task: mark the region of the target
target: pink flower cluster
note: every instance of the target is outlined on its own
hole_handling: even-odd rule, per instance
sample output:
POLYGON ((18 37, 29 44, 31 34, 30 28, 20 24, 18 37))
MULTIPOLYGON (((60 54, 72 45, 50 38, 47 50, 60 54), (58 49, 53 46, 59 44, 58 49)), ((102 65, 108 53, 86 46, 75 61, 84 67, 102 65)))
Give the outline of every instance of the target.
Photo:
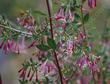
POLYGON ((54 16, 54 18, 58 23, 61 22, 63 23, 61 24, 56 24, 57 29, 58 27, 62 27, 64 30, 66 27, 66 23, 69 22, 73 22, 74 20, 74 12, 69 9, 67 11, 63 11, 65 10, 61 7, 60 7, 54 16))
MULTIPOLYGON (((38 81, 42 82, 44 80, 41 78, 50 77, 52 76, 53 77, 57 75, 57 69, 56 69, 54 64, 51 62, 47 61, 47 60, 42 62, 41 60, 38 60, 38 58, 34 57, 34 60, 32 57, 32 61, 28 61, 22 65, 25 65, 18 71, 19 73, 19 79, 22 80, 29 80, 30 82, 34 81, 38 82, 38 81), (37 59, 38 62, 36 62, 37 59)), ((55 79, 57 79, 56 77, 55 79)))
POLYGON ((32 68, 27 69, 23 68, 19 70, 20 75, 19 78, 25 80, 26 78, 30 80, 28 81, 32 81, 33 78, 36 77, 35 80, 37 81, 38 80, 37 73, 38 72, 33 71, 32 68))
POLYGON ((56 21, 60 21, 58 20, 66 22, 68 20, 72 21, 70 22, 74 21, 74 14, 70 9, 66 11, 65 12, 63 8, 59 8, 59 9, 56 13, 54 17, 55 17, 56 21))
POLYGON ((100 58, 96 58, 93 60, 89 60, 89 58, 84 56, 80 57, 79 57, 76 62, 76 63, 79 67, 81 69, 85 68, 83 67, 88 67, 88 68, 90 72, 99 71, 98 64, 97 64, 100 58))
POLYGON ((96 0, 88 0, 88 5, 91 9, 92 8, 96 7, 96 0))
POLYGON ((21 13, 19 17, 17 18, 17 22, 22 26, 30 31, 32 31, 35 26, 35 21, 32 16, 27 13, 21 13))
POLYGON ((11 52, 18 53, 18 54, 22 52, 23 52, 23 51, 25 48, 25 44, 24 40, 26 39, 23 38, 18 41, 11 40, 7 40, 5 41, 6 40, 1 41, 0 45, 0 49, 2 49, 5 53, 5 54, 9 52, 11 52))

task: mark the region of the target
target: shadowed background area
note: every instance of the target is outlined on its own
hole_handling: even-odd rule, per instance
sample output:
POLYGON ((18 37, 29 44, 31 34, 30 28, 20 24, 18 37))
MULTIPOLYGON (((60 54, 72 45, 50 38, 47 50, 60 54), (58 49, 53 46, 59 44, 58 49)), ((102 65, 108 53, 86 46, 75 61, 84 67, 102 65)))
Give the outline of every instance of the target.
POLYGON ((32 0, 34 1, 26 0, 12 0, 14 1, 8 0, 1 0, 0 3, 0 12, 1 14, 5 14, 7 16, 11 18, 15 18, 12 16, 17 16, 15 15, 19 14, 19 12, 23 10, 34 9, 35 10, 36 9, 40 9, 44 11, 45 9, 45 0, 32 0))
MULTIPOLYGON (((107 26, 108 27, 110 28, 110 0, 98 0, 97 3, 98 1, 97 6, 97 8, 92 11, 91 10, 91 14, 90 21, 86 24, 86 28, 89 33, 90 30, 90 34, 92 32, 94 33, 90 35, 94 36, 92 37, 94 38, 93 41, 95 44, 96 46, 98 43, 98 41, 100 41, 103 34, 103 32, 107 26)), ((34 50, 26 50, 26 53, 18 55, 13 54, 12 56, 12 54, 8 55, 3 54, 2 50, 1 52, 0 50, 0 72, 2 76, 3 82, 3 84, 19 84, 18 79, 18 74, 17 72, 21 65, 21 64, 24 60, 29 58, 32 54, 32 51, 34 50)), ((45 0, 0 0, 0 14, 4 15, 10 19, 10 20, 15 21, 16 19, 16 17, 19 13, 20 12, 24 10, 30 9, 35 10, 40 10, 46 12, 46 7, 45 0)), ((108 35, 109 39, 110 39, 110 34, 108 35)), ((56 1, 58 0, 54 0, 56 1)))
MULTIPOLYGON (((2 80, 3 84, 19 84, 18 77, 18 70, 20 69, 21 65, 24 61, 24 60, 29 58, 29 57, 33 55, 31 54, 35 51, 31 50, 26 50, 26 52, 19 55, 15 54, 4 54, 2 50, 0 50, 0 73, 2 77, 2 80)), ((0 15, 2 15, 6 16, 9 20, 14 21, 15 21, 17 16, 18 16, 20 12, 30 9, 35 10, 39 10, 37 9, 44 11, 44 13, 46 9, 44 0, 31 0, 33 1, 29 0, 12 0, 14 1, 10 0, 0 0, 0 15)))

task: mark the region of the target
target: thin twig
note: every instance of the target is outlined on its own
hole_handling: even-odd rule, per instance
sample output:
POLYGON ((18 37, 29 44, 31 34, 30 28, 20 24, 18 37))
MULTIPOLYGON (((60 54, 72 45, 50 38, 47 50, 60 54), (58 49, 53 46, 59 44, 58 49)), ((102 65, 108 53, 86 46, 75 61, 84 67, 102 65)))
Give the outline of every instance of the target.
POLYGON ((32 36, 30 33, 19 30, 18 29, 6 26, 0 24, 0 27, 12 30, 13 31, 20 33, 27 35, 32 36))
POLYGON ((83 12, 82 8, 83 10, 82 1, 81 4, 80 8, 81 12, 81 16, 82 24, 83 31, 85 35, 85 39, 87 37, 86 32, 85 25, 84 27, 85 22, 84 24, 84 17, 83 12))

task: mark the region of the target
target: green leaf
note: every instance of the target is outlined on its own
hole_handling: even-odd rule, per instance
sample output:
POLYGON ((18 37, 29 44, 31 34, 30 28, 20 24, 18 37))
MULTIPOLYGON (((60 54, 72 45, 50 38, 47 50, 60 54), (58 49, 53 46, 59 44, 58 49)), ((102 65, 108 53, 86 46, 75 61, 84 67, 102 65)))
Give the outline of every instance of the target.
POLYGON ((51 48, 49 46, 42 44, 38 44, 40 45, 36 45, 37 48, 43 51, 47 51, 51 48))
POLYGON ((85 3, 86 0, 82 0, 82 3, 85 3))
POLYGON ((73 28, 76 32, 78 30, 78 26, 75 22, 75 24, 73 24, 73 28))
POLYGON ((34 34, 32 35, 35 40, 37 40, 39 37, 39 35, 34 34))
POLYGON ((79 14, 77 13, 75 13, 75 20, 77 21, 81 18, 79 14))
POLYGON ((54 40, 50 38, 49 39, 48 37, 47 42, 49 46, 49 47, 55 50, 56 48, 56 44, 54 40))
POLYGON ((63 5, 66 1, 67 0, 60 0, 60 1, 63 5))
POLYGON ((37 10, 33 11, 33 13, 40 15, 46 16, 46 14, 41 11, 37 10))
POLYGON ((88 53, 90 49, 89 48, 86 44, 84 47, 83 45, 83 48, 84 52, 88 53))
POLYGON ((47 29, 46 31, 43 32, 44 35, 49 36, 50 35, 50 31, 49 33, 47 29))
POLYGON ((85 68, 82 70, 82 74, 85 76, 87 76, 88 72, 88 70, 89 69, 85 68))
POLYGON ((87 22, 89 19, 89 13, 85 15, 84 18, 84 22, 87 22))
POLYGON ((27 84, 29 82, 26 80, 19 80, 20 84, 27 84))

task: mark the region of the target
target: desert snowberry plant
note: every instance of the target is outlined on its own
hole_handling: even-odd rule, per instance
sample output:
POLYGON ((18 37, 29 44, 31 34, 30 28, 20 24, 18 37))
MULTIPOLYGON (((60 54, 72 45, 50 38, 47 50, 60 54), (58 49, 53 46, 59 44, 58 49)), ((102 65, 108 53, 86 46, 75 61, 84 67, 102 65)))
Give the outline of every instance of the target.
MULTIPOLYGON (((19 76, 19 80, 20 84, 110 84, 109 79, 110 78, 106 78, 106 72, 109 72, 109 62, 106 62, 107 59, 106 56, 102 60, 101 54, 98 54, 94 53, 94 45, 87 33, 85 26, 85 24, 89 21, 90 13, 89 11, 92 11, 96 6, 96 0, 60 0, 56 3, 55 3, 50 0, 44 0, 46 1, 46 5, 47 13, 44 13, 40 11, 36 10, 30 10, 20 13, 16 20, 17 25, 7 19, 3 16, 0 17, 0 49, 6 54, 10 53, 15 53, 19 54, 23 52, 25 49, 29 49, 33 47, 35 48, 36 53, 31 58, 27 60, 23 63, 21 68, 18 72, 19 76), (27 45, 25 41, 31 41, 31 43, 27 45), (87 7, 85 8, 84 6, 86 3, 87 7)), ((100 44, 105 45, 103 42, 100 44)), ((109 41, 108 44, 109 46, 109 41)))

